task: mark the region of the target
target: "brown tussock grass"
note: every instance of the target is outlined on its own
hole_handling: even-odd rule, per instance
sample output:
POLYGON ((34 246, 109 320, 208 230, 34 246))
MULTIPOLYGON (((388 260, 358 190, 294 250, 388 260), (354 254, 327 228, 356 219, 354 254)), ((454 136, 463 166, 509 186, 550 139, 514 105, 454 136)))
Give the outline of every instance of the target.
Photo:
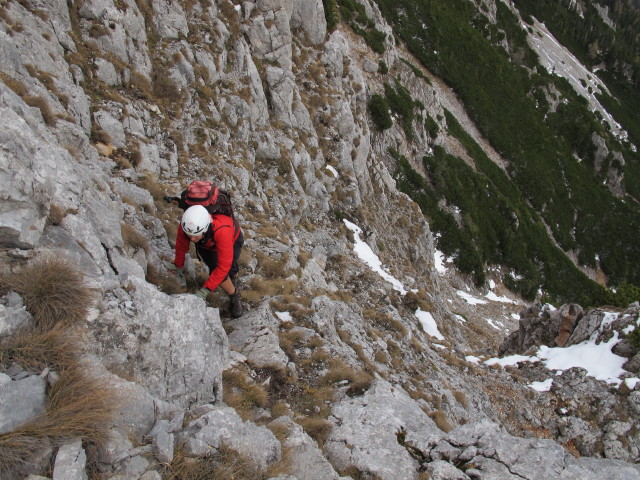
POLYGON ((71 439, 80 438, 88 445, 97 446, 104 445, 108 438, 109 429, 112 424, 114 414, 119 404, 116 393, 107 386, 99 379, 85 375, 77 364, 68 366, 66 370, 60 372, 60 378, 49 391, 45 413, 34 418, 13 431, 0 436, 0 472, 10 472, 23 473, 31 458, 45 445, 49 444, 56 447, 71 439))
POLYGON ((304 429, 306 433, 318 443, 319 448, 322 448, 333 427, 332 423, 319 416, 311 416, 305 417, 296 420, 299 425, 304 429))
POLYGON ((48 389, 45 413, 37 416, 10 432, 0 435, 0 474, 21 475, 34 457, 46 447, 56 447, 71 439, 81 438, 87 447, 103 445, 108 437, 114 413, 119 407, 120 403, 116 392, 98 378, 87 374, 79 361, 81 350, 79 324, 85 320, 94 293, 85 285, 81 272, 67 260, 49 255, 34 260, 12 274, 3 274, 0 278, 0 291, 14 290, 22 296, 28 310, 34 318, 34 325, 15 333, 11 338, 5 338, 0 346, 0 364, 17 363, 29 370, 38 371, 48 367, 59 375, 57 382, 48 389))
POLYGON ((164 468, 163 475, 164 480, 261 480, 265 477, 258 471, 251 460, 226 446, 222 445, 217 450, 215 454, 202 457, 191 457, 182 450, 178 449, 173 461, 164 468))
POLYGON ((137 229, 133 226, 127 223, 122 222, 121 225, 121 233, 123 240, 125 244, 130 246, 134 249, 139 250, 144 250, 145 252, 149 252, 150 247, 148 239, 137 229))
POLYGON ((322 378, 320 383, 323 385, 331 385, 346 380, 350 385, 347 393, 353 395, 362 393, 368 389, 373 379, 371 375, 363 371, 357 371, 338 359, 331 359, 329 362, 329 370, 322 378))
POLYGON ((31 262, 13 274, 0 276, 0 287, 4 290, 14 290, 23 297, 28 311, 32 314, 37 328, 43 331, 47 330, 58 324, 70 326, 79 324, 85 320, 90 306, 93 300, 93 292, 88 288, 80 271, 68 260, 50 255, 46 255, 31 262))
POLYGON ((0 351, 0 363, 5 364, 18 363, 24 368, 42 370, 47 367, 53 368, 56 372, 65 369, 77 362, 77 354, 79 346, 77 333, 62 326, 55 326, 50 330, 41 332, 25 329, 4 343, 3 347, 0 351))
POLYGON ((248 419, 252 410, 259 407, 268 408, 270 401, 269 393, 263 385, 254 382, 246 375, 242 372, 237 370, 227 370, 223 372, 224 398, 225 403, 235 409, 244 421, 248 419))

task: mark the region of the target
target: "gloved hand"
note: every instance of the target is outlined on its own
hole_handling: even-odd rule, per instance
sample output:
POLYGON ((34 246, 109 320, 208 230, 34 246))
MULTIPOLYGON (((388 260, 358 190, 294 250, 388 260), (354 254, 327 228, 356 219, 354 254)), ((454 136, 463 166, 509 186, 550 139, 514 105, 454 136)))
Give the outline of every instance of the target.
POLYGON ((174 263, 170 262, 166 262, 166 265, 165 263, 167 269, 170 274, 178 275, 182 275, 183 273, 184 268, 182 267, 177 267, 174 263))
POLYGON ((209 289, 202 287, 204 288, 201 288, 194 294, 198 297, 204 300, 206 300, 207 297, 210 291, 209 289))

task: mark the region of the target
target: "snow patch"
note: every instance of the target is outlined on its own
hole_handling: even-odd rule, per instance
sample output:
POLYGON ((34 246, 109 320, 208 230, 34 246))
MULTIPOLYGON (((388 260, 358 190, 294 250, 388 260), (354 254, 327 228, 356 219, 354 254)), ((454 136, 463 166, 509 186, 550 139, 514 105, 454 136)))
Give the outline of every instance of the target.
POLYGON ((461 290, 457 290, 457 292, 456 293, 468 303, 472 305, 486 304, 489 303, 485 300, 480 299, 473 296, 461 290))
POLYGON ((382 278, 391 283, 392 287, 400 293, 404 296, 407 292, 400 281, 384 270, 382 262, 379 258, 373 251, 368 244, 359 237, 363 229, 345 219, 342 222, 354 233, 354 250, 359 258, 375 272, 379 274, 382 278))
POLYGON ((437 325, 433 317, 430 312, 426 312, 418 308, 415 313, 415 315, 418 319, 424 331, 429 335, 439 340, 445 340, 445 337, 440 333, 437 325))

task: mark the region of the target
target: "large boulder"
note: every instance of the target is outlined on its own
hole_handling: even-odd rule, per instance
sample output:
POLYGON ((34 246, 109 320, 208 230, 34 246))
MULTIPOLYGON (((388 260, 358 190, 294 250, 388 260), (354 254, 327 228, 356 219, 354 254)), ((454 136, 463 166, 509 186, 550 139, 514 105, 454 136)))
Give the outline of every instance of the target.
POLYGON ((325 38, 327 31, 327 25, 322 0, 298 0, 293 2, 293 9, 290 21, 290 25, 292 29, 301 28, 305 33, 309 41, 315 45, 320 44, 325 38))
POLYGON ((425 455, 445 435, 418 405, 401 389, 393 386, 385 380, 377 379, 363 396, 345 399, 333 406, 330 419, 335 425, 325 443, 325 450, 330 461, 339 470, 354 466, 360 471, 367 472, 385 480, 415 480, 420 465, 415 456, 415 452, 425 455))
POLYGON ((301 426, 292 421, 289 417, 283 416, 273 421, 268 425, 272 428, 283 429, 288 433, 283 443, 283 447, 289 450, 289 458, 290 472, 299 480, 313 480, 317 479, 330 480, 338 480, 339 476, 332 466, 324 456, 316 443, 309 435, 305 433, 301 426))
POLYGON ((222 369, 227 362, 228 350, 228 340, 221 323, 218 310, 209 307, 195 295, 184 295, 168 296, 139 277, 130 277, 121 288, 106 293, 101 305, 102 312, 90 325, 95 351, 109 369, 126 377, 131 376, 151 394, 163 400, 185 406, 198 402, 209 402, 220 401, 222 397, 222 369))
POLYGON ((269 465, 280 460, 281 456, 281 445, 273 433, 265 427, 258 426, 251 422, 243 422, 235 410, 229 407, 219 407, 190 422, 184 430, 178 436, 178 440, 189 454, 198 455, 203 455, 215 452, 219 448, 225 446, 241 454, 251 461, 256 468, 263 470, 269 465))
POLYGON ((280 321, 272 313, 267 301, 266 302, 259 307, 246 313, 233 323, 233 330, 229 335, 229 343, 232 348, 246 357, 248 363, 257 368, 272 368, 278 370, 285 370, 290 360, 279 345, 278 329, 280 321))

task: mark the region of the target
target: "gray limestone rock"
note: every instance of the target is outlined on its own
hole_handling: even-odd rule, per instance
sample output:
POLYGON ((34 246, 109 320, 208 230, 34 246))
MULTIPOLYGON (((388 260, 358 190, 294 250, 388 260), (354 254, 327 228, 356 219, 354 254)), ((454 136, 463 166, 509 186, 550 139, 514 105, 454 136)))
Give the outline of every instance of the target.
POLYGON ((151 394, 164 400, 186 406, 196 402, 207 402, 221 399, 222 390, 221 381, 222 369, 227 361, 228 340, 221 324, 218 311, 206 306, 204 302, 193 295, 167 296, 140 278, 130 277, 124 286, 128 292, 121 291, 121 298, 109 294, 103 301, 104 312, 92 326, 92 334, 103 362, 116 368, 131 372, 151 394))
POLYGON ((338 480, 339 476, 332 466, 323 455, 315 441, 305 433, 303 429, 289 418, 285 416, 277 419, 271 422, 270 426, 278 428, 283 428, 287 430, 287 435, 282 447, 289 450, 290 468, 290 473, 295 476, 298 480, 313 480, 317 479, 330 480, 338 480))
POLYGON ((17 427, 22 424, 45 412, 45 406, 46 398, 45 393, 46 387, 46 383, 44 379, 37 375, 32 375, 20 380, 10 382, 0 385, 0 434, 11 432, 17 427))
POLYGON ((291 33, 289 23, 289 15, 281 1, 273 2, 262 1, 258 3, 259 13, 251 18, 251 24, 247 32, 248 37, 254 53, 258 57, 267 61, 276 63, 279 67, 290 72, 292 59, 291 33))
POLYGON ((82 446, 82 439, 78 439, 65 443, 60 447, 56 456, 55 463, 53 470, 53 480, 87 480, 88 477, 85 471, 87 457, 82 446))
POLYGON ((185 12, 179 2, 164 0, 153 0, 152 5, 153 17, 153 21, 156 31, 161 37, 171 39, 177 39, 181 36, 186 36, 189 32, 188 23, 185 12))
POLYGON ((325 38, 327 31, 327 26, 322 0, 300 0, 293 2, 293 10, 290 21, 290 25, 292 29, 300 28, 305 32, 306 36, 311 43, 318 46, 325 38))
POLYGON ((593 310, 585 315, 578 323, 567 341, 567 346, 578 344, 589 339, 600 326, 607 313, 601 310, 593 310))
POLYGON ((246 313, 241 317, 233 322, 233 331, 228 335, 230 347, 243 354, 246 358, 248 363, 258 368, 270 367, 279 370, 284 370, 289 362, 287 355, 283 352, 279 345, 278 329, 279 321, 272 313, 267 301, 259 307, 246 313))
POLYGON ((599 459, 586 457, 576 458, 567 455, 566 465, 562 472, 555 478, 558 480, 573 480, 577 479, 584 480, 600 480, 604 479, 611 480, 636 480, 640 479, 640 467, 639 465, 612 459, 599 459))
POLYGON ((166 464, 171 463, 174 457, 174 435, 170 433, 161 433, 154 438, 155 455, 156 457, 161 463, 166 464))
POLYGON ((471 477, 467 476, 464 472, 458 469, 446 461, 440 460, 436 460, 426 465, 426 470, 429 474, 432 480, 470 480, 471 477))
POLYGON ((81 24, 88 30, 95 24, 99 25, 102 35, 96 36, 86 35, 87 41, 106 53, 113 54, 122 62, 131 66, 135 71, 146 79, 150 79, 152 66, 149 54, 146 34, 145 19, 134 0, 123 0, 116 5, 112 0, 86 0, 81 6, 78 12, 81 17, 81 24))
POLYGON ((33 318, 31 314, 27 312, 21 297, 14 292, 8 292, 4 298, 0 299, 0 337, 12 335, 19 330, 32 324, 33 318))
POLYGON ((224 445, 238 452, 254 463, 257 468, 264 469, 270 464, 279 460, 281 456, 281 445, 272 432, 265 427, 259 427, 251 422, 243 422, 239 415, 230 407, 219 407, 190 422, 184 430, 178 436, 178 442, 186 442, 187 452, 198 455, 205 454, 209 450, 218 448, 224 445))
POLYGON ((123 148, 126 144, 126 140, 124 128, 121 122, 117 119, 107 110, 101 110, 94 113, 94 120, 99 127, 108 136, 104 138, 109 140, 105 142, 116 148, 123 148))
POLYGON ((384 380, 378 378, 362 397, 346 398, 332 407, 331 419, 335 425, 325 442, 325 450, 331 463, 338 469, 344 469, 351 465, 363 471, 385 480, 414 480, 419 464, 410 451, 428 452, 444 435, 435 424, 402 389, 393 386, 384 380))

